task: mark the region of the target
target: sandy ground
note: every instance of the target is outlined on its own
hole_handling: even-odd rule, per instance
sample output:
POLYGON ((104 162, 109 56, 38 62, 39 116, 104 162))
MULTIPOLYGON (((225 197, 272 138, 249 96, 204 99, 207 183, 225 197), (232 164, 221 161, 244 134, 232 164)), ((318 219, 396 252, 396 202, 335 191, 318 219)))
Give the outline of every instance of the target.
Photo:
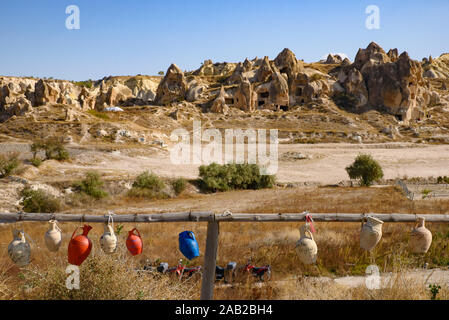
MULTIPOLYGON (((278 151, 278 165, 277 178, 279 182, 289 182, 331 184, 335 184, 348 178, 345 167, 352 163, 357 154, 366 153, 371 154, 382 165, 386 179, 391 179, 407 177, 433 177, 449 175, 449 145, 420 145, 400 143, 389 144, 319 144, 314 145, 294 144, 280 144, 278 151), (310 158, 303 160, 282 159, 287 152, 298 152, 310 158)), ((66 179, 68 175, 76 176, 90 169, 98 170, 105 174, 119 178, 128 176, 132 177, 144 171, 149 170, 166 177, 183 177, 191 179, 197 178, 199 164, 173 164, 168 150, 154 148, 150 149, 129 149, 123 148, 110 152, 102 152, 95 150, 95 146, 72 146, 68 149, 74 157, 72 161, 60 163, 53 161, 46 162, 37 170, 27 174, 29 179, 37 179, 42 181, 66 179)), ((0 153, 15 150, 25 152, 24 157, 30 157, 27 144, 0 144, 0 153)))

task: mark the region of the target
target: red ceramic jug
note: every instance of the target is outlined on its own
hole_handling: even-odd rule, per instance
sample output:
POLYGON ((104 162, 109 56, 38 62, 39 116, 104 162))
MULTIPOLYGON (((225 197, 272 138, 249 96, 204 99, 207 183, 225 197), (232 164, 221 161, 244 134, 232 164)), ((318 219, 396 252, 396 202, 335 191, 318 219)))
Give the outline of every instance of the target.
POLYGON ((139 232, 135 227, 133 230, 129 231, 129 235, 126 241, 126 245, 128 249, 133 256, 141 254, 143 249, 143 243, 139 232), (133 233, 136 231, 137 235, 133 233))
POLYGON ((68 262, 73 265, 80 266, 86 259, 89 255, 91 251, 92 247, 92 242, 87 236, 92 227, 88 225, 84 225, 82 228, 84 234, 75 236, 75 234, 79 227, 77 227, 72 235, 68 248, 68 262))

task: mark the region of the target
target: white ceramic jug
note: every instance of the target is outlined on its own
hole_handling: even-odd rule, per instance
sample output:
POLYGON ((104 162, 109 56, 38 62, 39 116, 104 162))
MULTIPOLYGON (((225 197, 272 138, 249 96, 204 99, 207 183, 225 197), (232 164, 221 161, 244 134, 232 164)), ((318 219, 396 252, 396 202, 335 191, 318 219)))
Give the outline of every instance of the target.
POLYGON ((360 237, 360 247, 365 250, 370 251, 378 244, 381 239, 382 235, 382 228, 383 222, 380 220, 373 217, 367 217, 366 222, 362 226, 360 237))
POLYGON ((115 234, 112 226, 109 222, 104 225, 104 232, 102 236, 100 238, 100 244, 103 251, 108 254, 114 253, 116 249, 117 243, 117 238, 115 234))
POLYGON ((49 230, 45 233, 44 238, 47 249, 52 252, 57 252, 62 242, 62 233, 60 229, 57 224, 57 220, 51 220, 50 222, 49 220, 50 226, 49 230))
POLYGON ((410 247, 413 253, 420 254, 426 254, 429 249, 431 245, 432 241, 432 233, 425 226, 425 218, 419 217, 414 229, 411 231, 410 240, 410 247))
POLYGON ((301 262, 307 265, 314 264, 316 263, 318 250, 311 231, 309 222, 307 223, 300 228, 300 239, 297 243, 295 248, 301 262))
POLYGON ((27 266, 30 262, 30 258, 31 250, 30 246, 26 241, 25 236, 23 231, 13 230, 13 235, 14 239, 12 241, 8 246, 8 252, 9 256, 15 264, 16 264, 20 267, 27 266))

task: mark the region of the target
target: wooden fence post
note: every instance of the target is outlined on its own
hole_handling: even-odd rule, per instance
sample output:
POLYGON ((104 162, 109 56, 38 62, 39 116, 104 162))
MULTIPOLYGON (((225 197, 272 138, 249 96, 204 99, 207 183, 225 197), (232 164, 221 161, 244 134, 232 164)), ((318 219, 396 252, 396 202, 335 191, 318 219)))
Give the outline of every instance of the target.
POLYGON ((201 300, 213 300, 215 278, 216 260, 218 248, 219 226, 219 222, 213 221, 208 222, 207 232, 206 249, 204 261, 204 268, 202 277, 201 296, 201 300))

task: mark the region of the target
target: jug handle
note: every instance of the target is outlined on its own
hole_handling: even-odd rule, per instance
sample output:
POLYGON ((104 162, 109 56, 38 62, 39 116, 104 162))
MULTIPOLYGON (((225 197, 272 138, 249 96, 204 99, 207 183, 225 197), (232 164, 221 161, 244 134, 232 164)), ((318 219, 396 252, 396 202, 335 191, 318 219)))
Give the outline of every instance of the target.
POLYGON ((135 230, 140 238, 141 238, 140 232, 139 232, 137 228, 135 228, 132 230, 130 230, 134 233, 135 230))
POLYGON ((80 227, 77 227, 74 231, 71 237, 71 239, 73 239, 76 232, 80 227))

